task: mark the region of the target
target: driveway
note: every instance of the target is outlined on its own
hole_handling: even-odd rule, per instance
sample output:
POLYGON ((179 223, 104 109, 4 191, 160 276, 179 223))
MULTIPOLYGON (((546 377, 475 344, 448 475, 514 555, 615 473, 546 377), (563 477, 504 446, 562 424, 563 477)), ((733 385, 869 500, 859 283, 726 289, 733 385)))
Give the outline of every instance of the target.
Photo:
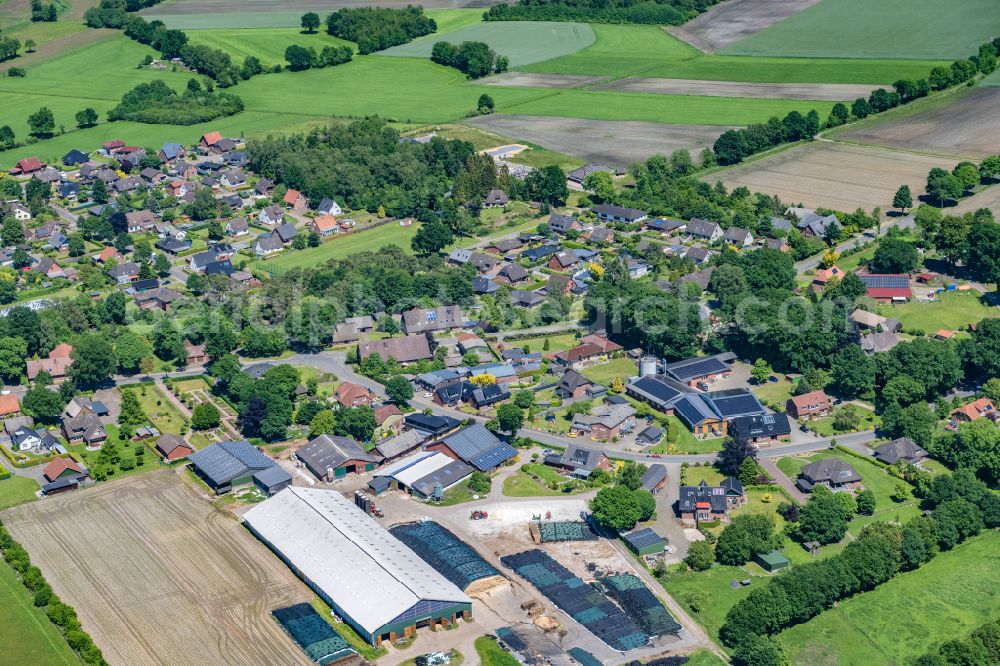
POLYGON ((796 501, 800 503, 804 503, 808 500, 808 496, 797 488, 791 479, 779 469, 773 459, 769 458, 761 458, 758 462, 768 475, 792 497, 796 501))

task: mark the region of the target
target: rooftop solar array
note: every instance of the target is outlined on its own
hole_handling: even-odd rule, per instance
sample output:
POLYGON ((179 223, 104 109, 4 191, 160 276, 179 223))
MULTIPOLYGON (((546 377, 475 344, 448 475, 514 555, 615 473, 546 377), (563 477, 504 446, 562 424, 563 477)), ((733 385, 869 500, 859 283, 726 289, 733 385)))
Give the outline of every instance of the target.
POLYGON ((707 419, 714 419, 715 415, 710 412, 702 399, 701 395, 692 395, 681 399, 674 405, 674 409, 683 420, 692 428, 707 419))
POLYGON ((646 646, 650 637, 640 627, 601 591, 587 584, 541 550, 535 549, 501 558, 501 562, 514 570, 533 585, 558 608, 582 625, 611 648, 623 652, 646 646))
POLYGON ((501 574, 470 547, 445 528, 432 521, 425 521, 397 526, 390 529, 390 533, 408 546, 433 568, 458 587, 464 590, 477 580, 501 574))
POLYGON ((576 521, 540 521, 538 524, 541 543, 596 540, 597 536, 587 523, 576 521))
POLYGON ((666 369, 668 373, 681 381, 687 381, 691 379, 728 372, 730 368, 716 357, 713 356, 700 359, 693 359, 689 361, 684 361, 668 365, 666 369))
POLYGON ((632 574, 617 574, 601 579, 609 596, 618 602, 628 616, 646 633, 651 636, 660 636, 679 633, 681 626, 667 611, 660 600, 650 592, 641 579, 632 574))
POLYGON ((731 418, 736 416, 759 413, 765 411, 758 400, 751 392, 743 390, 707 394, 722 418, 731 418))
POLYGON ((302 603, 272 611, 272 615, 281 626, 313 662, 320 664, 329 664, 339 660, 355 652, 343 638, 316 611, 312 606, 306 603, 302 603))
POLYGON ((680 394, 680 391, 659 380, 652 376, 647 376, 641 378, 632 384, 632 386, 660 401, 667 402, 673 399, 680 394))
POLYGON ((664 543, 664 539, 651 528, 643 528, 634 532, 623 535, 623 538, 636 549, 641 549, 652 545, 664 543))
POLYGON ((909 287, 909 276, 904 274, 860 274, 859 277, 868 289, 880 289, 884 288, 891 289, 905 289, 909 287))

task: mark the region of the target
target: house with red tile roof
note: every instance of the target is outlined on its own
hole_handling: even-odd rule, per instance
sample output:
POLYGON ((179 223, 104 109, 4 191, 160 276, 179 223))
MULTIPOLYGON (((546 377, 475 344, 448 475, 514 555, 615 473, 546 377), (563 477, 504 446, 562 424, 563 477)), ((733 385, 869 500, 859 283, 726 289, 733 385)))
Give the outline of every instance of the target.
POLYGON ((202 148, 210 148, 219 142, 223 138, 220 132, 214 131, 204 134, 201 138, 199 143, 202 148))
POLYGON ((339 404, 345 407, 369 406, 375 401, 377 396, 363 386, 349 382, 342 382, 335 390, 333 397, 339 404))
POLYGON ((28 175, 43 170, 47 165, 39 160, 37 157, 31 157, 17 161, 15 167, 10 170, 10 175, 28 175))
POLYGON ((822 390, 817 390, 797 396, 794 396, 787 401, 786 408, 786 413, 791 417, 796 419, 803 418, 813 418, 825 416, 829 413, 831 405, 831 398, 822 390))
POLYGON ((12 393, 4 393, 0 395, 0 416, 7 416, 19 413, 21 409, 17 396, 12 393))
POLYGON ((308 199, 298 191, 293 189, 288 189, 283 199, 284 204, 291 210, 300 212, 305 210, 308 204, 308 199))
POLYGON ((971 422, 984 417, 994 420, 997 418, 997 412, 995 406, 989 398, 983 397, 954 410, 951 414, 952 419, 957 422, 971 422))
POLYGON ((315 232, 321 236, 328 236, 338 232, 339 224, 335 216, 328 214, 319 216, 312 220, 311 225, 310 225, 315 232))
POLYGON ((49 482, 53 482, 60 478, 68 476, 83 474, 83 470, 78 463, 70 458, 59 457, 50 462, 43 470, 43 475, 49 482))

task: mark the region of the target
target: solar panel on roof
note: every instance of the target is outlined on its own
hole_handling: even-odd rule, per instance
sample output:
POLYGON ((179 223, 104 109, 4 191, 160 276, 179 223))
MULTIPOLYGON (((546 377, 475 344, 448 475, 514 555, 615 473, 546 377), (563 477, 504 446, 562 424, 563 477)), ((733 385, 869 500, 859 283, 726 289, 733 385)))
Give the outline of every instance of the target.
POLYGON ((764 411, 758 400, 754 397, 752 393, 747 392, 734 395, 728 395, 720 397, 711 397, 712 401, 721 416, 725 418, 745 414, 750 414, 764 411))
POLYGON ((681 380, 725 372, 729 367, 714 357, 704 358, 678 367, 671 367, 669 372, 681 380))
POLYGON ((706 418, 692 401, 700 398, 691 398, 685 397, 676 403, 674 407, 680 416, 690 425, 695 425, 700 423, 706 418))
POLYGON ((633 384, 635 387, 663 402, 667 402, 678 395, 679 391, 651 377, 643 377, 633 384))
POLYGON ((904 289, 909 287, 909 279, 907 275, 884 274, 865 275, 863 274, 859 276, 868 289, 879 289, 883 288, 894 289, 904 289))
POLYGON ((636 532, 626 535, 623 537, 637 549, 641 549, 654 544, 662 543, 664 540, 650 528, 645 528, 636 532))

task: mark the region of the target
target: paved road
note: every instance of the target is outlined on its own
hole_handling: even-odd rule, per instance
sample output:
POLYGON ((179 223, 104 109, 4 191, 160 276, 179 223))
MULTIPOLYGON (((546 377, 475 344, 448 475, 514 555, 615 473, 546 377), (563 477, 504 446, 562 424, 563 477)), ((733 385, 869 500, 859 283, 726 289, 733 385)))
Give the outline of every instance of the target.
MULTIPOLYGON (((875 232, 868 230, 837 245, 835 251, 840 254, 848 250, 854 249, 866 243, 876 239, 875 232)), ((915 227, 915 218, 912 214, 904 217, 892 218, 881 223, 881 233, 884 234, 889 228, 896 226, 902 229, 907 229, 915 227)), ((798 275, 802 275, 818 266, 822 258, 822 254, 807 258, 796 263, 795 267, 798 275)))
POLYGON ((780 470, 772 458, 762 458, 758 463, 764 471, 795 500, 801 504, 803 504, 809 499, 792 481, 785 473, 780 470))

